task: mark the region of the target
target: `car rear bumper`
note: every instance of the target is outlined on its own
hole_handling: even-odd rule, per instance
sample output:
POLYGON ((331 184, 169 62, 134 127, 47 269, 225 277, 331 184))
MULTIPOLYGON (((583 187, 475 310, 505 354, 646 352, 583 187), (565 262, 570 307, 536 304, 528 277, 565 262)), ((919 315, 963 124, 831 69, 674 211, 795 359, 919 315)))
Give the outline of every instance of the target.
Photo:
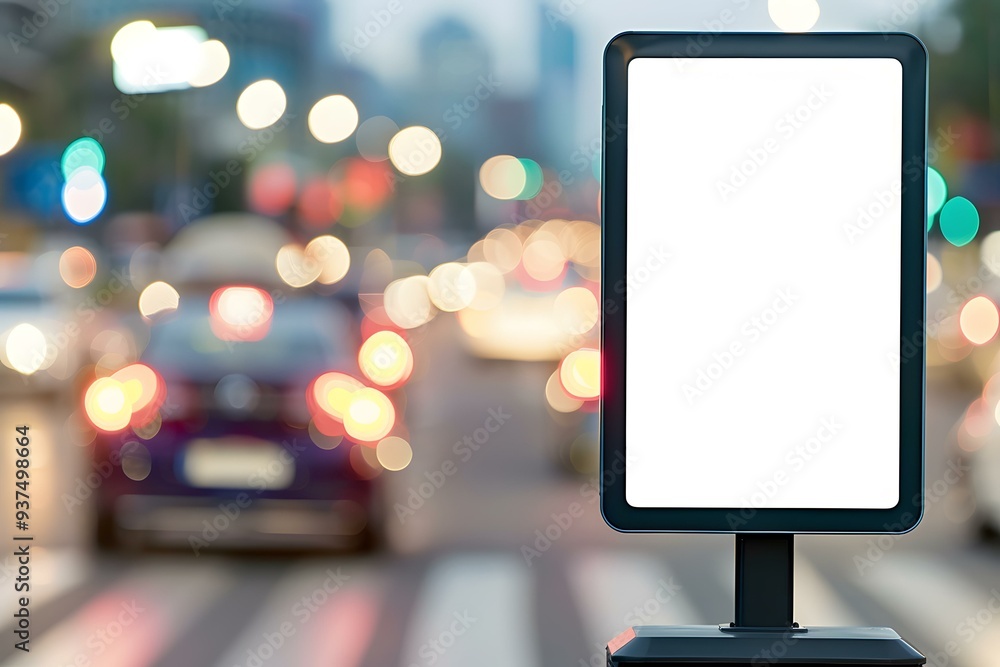
POLYGON ((256 497, 246 492, 229 497, 191 497, 127 494, 114 499, 107 519, 113 522, 118 538, 127 543, 132 538, 140 538, 143 543, 190 547, 197 554, 214 546, 272 548, 324 547, 353 544, 359 541, 371 527, 371 510, 357 500, 318 500, 256 497))

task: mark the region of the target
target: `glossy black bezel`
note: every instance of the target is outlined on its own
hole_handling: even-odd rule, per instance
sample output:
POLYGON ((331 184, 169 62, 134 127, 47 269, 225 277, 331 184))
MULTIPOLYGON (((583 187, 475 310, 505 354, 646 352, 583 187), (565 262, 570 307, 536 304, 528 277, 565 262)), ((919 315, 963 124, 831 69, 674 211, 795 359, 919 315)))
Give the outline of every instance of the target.
MULTIPOLYGON (((603 158, 602 171, 602 300, 601 510, 606 522, 618 531, 641 532, 904 533, 915 527, 923 514, 925 362, 924 358, 926 218, 927 51, 918 39, 906 33, 822 33, 800 34, 760 33, 628 33, 619 34, 608 44, 604 56, 603 158), (902 65, 901 243, 900 344, 900 453, 899 504, 888 509, 637 508, 628 504, 625 492, 625 382, 626 300, 613 286, 626 275, 627 99, 629 61, 640 58, 894 58, 902 65)), ((747 438, 767 436, 748 432, 747 438)))

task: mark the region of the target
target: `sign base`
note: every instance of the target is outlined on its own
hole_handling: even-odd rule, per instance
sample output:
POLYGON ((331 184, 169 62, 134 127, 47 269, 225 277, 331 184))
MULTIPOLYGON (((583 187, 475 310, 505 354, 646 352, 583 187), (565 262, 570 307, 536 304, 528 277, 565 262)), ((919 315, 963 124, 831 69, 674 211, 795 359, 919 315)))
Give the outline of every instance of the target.
POLYGON ((847 665, 869 667, 885 667, 891 665, 925 665, 926 659, 889 627, 825 627, 735 631, 727 626, 638 626, 630 628, 613 639, 607 646, 607 667, 638 665, 645 667, 661 667, 696 664, 703 667, 733 665, 782 665, 786 667, 829 665, 847 665))

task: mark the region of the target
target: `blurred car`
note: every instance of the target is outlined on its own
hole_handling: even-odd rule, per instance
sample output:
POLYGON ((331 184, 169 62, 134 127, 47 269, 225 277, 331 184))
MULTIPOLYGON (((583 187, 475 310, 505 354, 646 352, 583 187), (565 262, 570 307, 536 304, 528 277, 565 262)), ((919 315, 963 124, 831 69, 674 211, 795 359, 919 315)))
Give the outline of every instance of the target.
POLYGON ((212 296, 190 295, 182 297, 180 307, 167 320, 153 324, 149 343, 137 363, 91 383, 84 398, 86 414, 100 431, 95 444, 95 468, 109 472, 97 492, 97 537, 100 545, 183 539, 196 553, 216 543, 269 547, 292 546, 368 547, 373 543, 377 532, 376 492, 372 481, 352 460, 349 441, 323 435, 311 427, 306 395, 311 382, 325 371, 351 369, 357 349, 351 317, 341 306, 319 298, 274 298, 259 287, 231 286, 216 290, 212 296), (132 404, 134 411, 122 408, 122 401, 132 404))

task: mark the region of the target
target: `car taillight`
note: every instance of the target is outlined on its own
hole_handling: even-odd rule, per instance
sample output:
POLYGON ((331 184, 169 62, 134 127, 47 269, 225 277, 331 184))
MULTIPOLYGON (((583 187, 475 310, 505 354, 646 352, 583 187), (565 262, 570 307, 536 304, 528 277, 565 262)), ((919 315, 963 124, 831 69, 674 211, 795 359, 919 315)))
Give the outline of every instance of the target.
POLYGON ((390 399, 381 390, 364 386, 359 380, 340 372, 330 372, 320 376, 312 383, 307 391, 307 401, 316 427, 327 436, 346 435, 356 442, 375 443, 391 433, 396 421, 396 410, 390 399))
POLYGON ((88 387, 84 396, 84 411, 95 428, 105 432, 118 432, 130 426, 141 427, 153 421, 164 402, 166 394, 166 387, 162 378, 149 366, 137 363, 126 366, 109 376, 95 379, 88 387))
POLYGON ((270 294, 259 288, 247 286, 232 286, 218 289, 212 294, 209 305, 211 329, 220 340, 237 342, 244 341, 258 341, 265 337, 270 327, 273 313, 273 300, 270 294))

